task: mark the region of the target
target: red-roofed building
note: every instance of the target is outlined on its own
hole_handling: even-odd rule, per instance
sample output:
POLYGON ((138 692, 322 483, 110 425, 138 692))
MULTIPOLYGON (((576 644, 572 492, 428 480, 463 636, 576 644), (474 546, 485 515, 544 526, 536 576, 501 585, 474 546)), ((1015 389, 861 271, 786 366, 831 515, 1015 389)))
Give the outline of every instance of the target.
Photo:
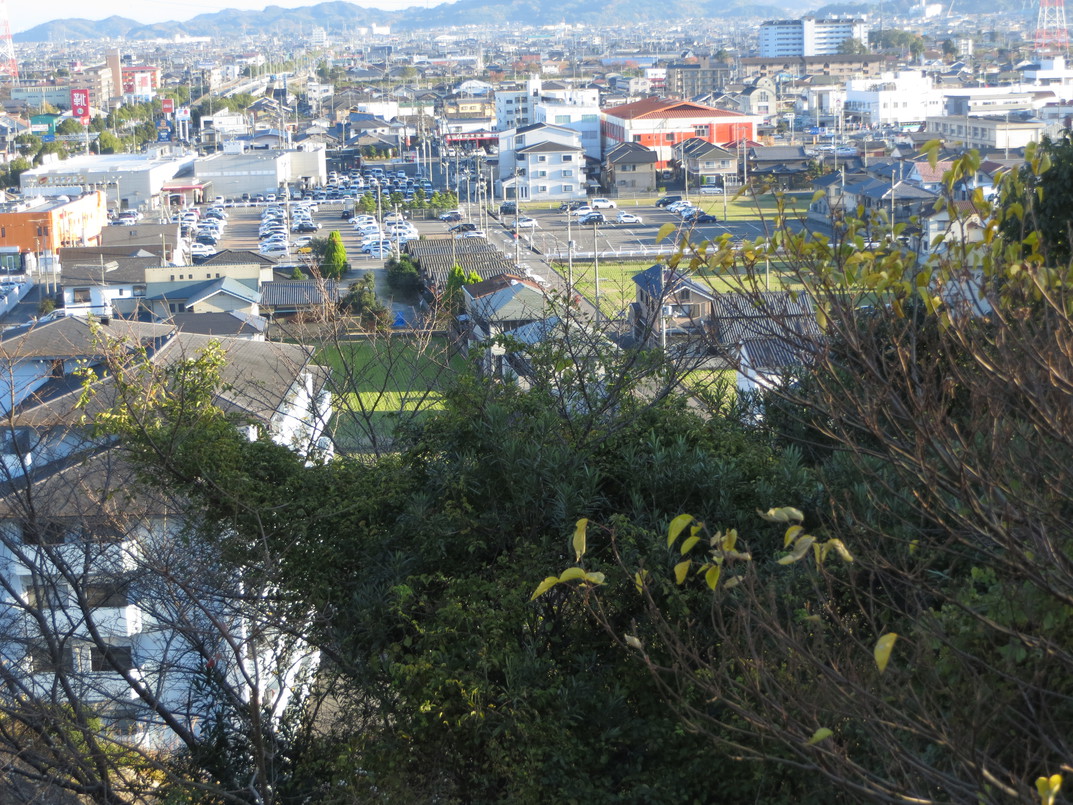
POLYGON ((677 144, 694 137, 715 144, 721 144, 746 139, 755 139, 757 126, 763 118, 728 111, 689 101, 649 98, 600 111, 604 154, 624 141, 638 143, 655 151, 657 155, 656 169, 667 168, 673 157, 672 149, 677 144))

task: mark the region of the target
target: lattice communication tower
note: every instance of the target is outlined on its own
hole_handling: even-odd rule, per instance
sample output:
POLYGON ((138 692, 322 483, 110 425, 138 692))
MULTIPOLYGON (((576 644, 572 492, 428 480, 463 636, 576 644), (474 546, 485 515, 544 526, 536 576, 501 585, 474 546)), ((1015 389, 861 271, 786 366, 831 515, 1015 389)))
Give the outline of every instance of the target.
POLYGON ((1037 52, 1065 53, 1069 46, 1069 38, 1066 20, 1064 0, 1040 0, 1035 37, 1035 48, 1037 52))
POLYGON ((0 78, 5 78, 13 83, 17 83, 19 77, 17 63, 10 28, 7 0, 0 0, 0 78))

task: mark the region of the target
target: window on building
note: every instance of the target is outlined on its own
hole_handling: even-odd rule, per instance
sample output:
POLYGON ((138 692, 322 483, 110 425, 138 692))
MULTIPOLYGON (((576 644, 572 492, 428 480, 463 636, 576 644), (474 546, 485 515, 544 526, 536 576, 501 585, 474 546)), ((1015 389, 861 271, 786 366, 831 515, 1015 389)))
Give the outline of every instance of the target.
POLYGON ((537 189, 539 193, 546 193, 547 191, 547 186, 543 185, 539 185, 537 189))
POLYGON ((538 155, 537 160, 538 162, 543 163, 547 161, 547 156, 545 155, 538 155))
POLYGON ((571 154, 564 154, 562 157, 562 161, 565 162, 572 162, 573 160, 573 155, 571 154))
POLYGON ((135 285, 133 287, 132 296, 137 297, 144 297, 146 293, 146 285, 135 285))
POLYGON ((22 530, 23 542, 27 544, 40 545, 54 545, 66 543, 68 530, 65 524, 57 521, 43 520, 36 520, 23 523, 22 530))
POLYGON ((72 291, 72 299, 75 304, 88 304, 91 300, 90 288, 74 288, 72 291))
POLYGON ((32 643, 28 646, 27 655, 30 665, 31 673, 46 673, 73 672, 75 667, 73 647, 68 643, 61 641, 51 646, 44 640, 32 643))
POLYGON ((115 671, 124 672, 133 670, 134 666, 131 646, 109 646, 103 647, 91 646, 90 653, 91 670, 95 672, 106 672, 115 671))
POLYGON ((565 125, 570 123, 571 121, 570 115, 555 115, 555 123, 559 125, 565 125))
POLYGON ((69 589, 65 583, 52 578, 46 578, 39 575, 27 575, 22 577, 23 598, 27 606, 33 608, 60 608, 66 604, 69 589))
POLYGON ((632 137, 632 141, 636 143, 640 143, 641 141, 641 136, 639 135, 633 135, 632 137))
POLYGON ((565 177, 572 177, 573 173, 572 169, 564 169, 561 174, 565 177))
POLYGON ((85 596, 87 604, 90 608, 116 608, 128 606, 128 593, 129 587, 127 582, 109 580, 87 584, 85 588, 85 596))
POLYGON ((581 122, 586 123, 592 123, 598 121, 598 115, 594 114, 583 114, 581 118, 581 122))

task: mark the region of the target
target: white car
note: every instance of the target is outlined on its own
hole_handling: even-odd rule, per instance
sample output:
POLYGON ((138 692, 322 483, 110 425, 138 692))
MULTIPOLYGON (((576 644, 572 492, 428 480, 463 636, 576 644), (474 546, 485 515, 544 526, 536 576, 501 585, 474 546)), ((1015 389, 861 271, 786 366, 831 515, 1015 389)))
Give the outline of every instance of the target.
POLYGON ((724 195, 724 189, 722 186, 712 185, 702 185, 699 190, 700 194, 705 195, 724 195))
POLYGON ((643 224, 643 219, 639 216, 633 213, 622 211, 616 216, 615 221, 620 224, 643 224))
POLYGON ((484 232, 480 230, 474 230, 455 235, 455 239, 481 238, 483 239, 487 237, 484 232))
POLYGON ((608 198, 597 197, 590 200, 590 205, 592 208, 597 210, 602 209, 611 209, 616 208, 616 203, 608 198))
POLYGON ((289 251, 287 243, 280 244, 262 245, 258 251, 262 256, 269 257, 280 257, 289 256, 289 251))
POLYGON ((191 244, 189 249, 191 257, 209 257, 217 253, 215 248, 206 244, 196 242, 191 244))
POLYGON ((569 214, 571 216, 580 218, 590 213, 595 211, 593 207, 586 205, 570 211, 569 214))
POLYGON ((536 219, 529 217, 521 217, 512 225, 519 229, 527 228, 528 229, 534 229, 539 228, 539 224, 536 219))
POLYGON ((692 209, 694 209, 694 205, 690 202, 685 200, 669 205, 666 209, 670 212, 674 213, 680 216, 692 209))

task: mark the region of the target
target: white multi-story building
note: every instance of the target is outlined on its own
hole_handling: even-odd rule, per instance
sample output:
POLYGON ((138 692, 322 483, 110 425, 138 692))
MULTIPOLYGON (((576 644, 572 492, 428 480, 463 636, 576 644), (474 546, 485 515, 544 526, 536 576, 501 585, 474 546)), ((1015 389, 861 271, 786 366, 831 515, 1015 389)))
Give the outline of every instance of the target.
POLYGON ((252 582, 221 558, 220 545, 198 535, 197 516, 179 492, 166 492, 141 482, 137 466, 112 442, 93 430, 92 419, 121 400, 119 376, 133 383, 159 381, 206 350, 219 352, 220 384, 211 401, 233 416, 240 434, 264 437, 311 457, 321 452, 330 403, 324 388, 326 374, 310 361, 312 351, 300 346, 186 334, 174 326, 102 319, 97 330, 86 319, 64 318, 46 324, 7 331, 0 342, 0 408, 8 421, 0 440, 0 660, 0 705, 14 728, 22 723, 31 742, 38 722, 87 709, 99 721, 102 740, 123 741, 152 752, 186 746, 218 715, 222 695, 230 697, 229 714, 248 707, 277 717, 310 681, 318 656, 303 640, 288 638, 261 616, 264 604, 252 582))
POLYGON ((569 200, 585 198, 585 156, 580 136, 576 131, 560 126, 539 123, 502 132, 499 136, 499 178, 504 198, 513 198, 523 201, 546 200, 569 200))
POLYGON ((599 160, 601 156, 600 115, 600 108, 595 100, 590 104, 575 103, 549 99, 538 102, 534 108, 535 122, 552 124, 576 131, 579 135, 586 157, 599 160))
POLYGON ((775 20, 762 22, 759 35, 759 54, 761 58, 803 57, 838 54, 844 42, 851 39, 865 42, 868 33, 864 19, 817 19, 810 16, 795 20, 775 20))
POLYGON ((844 109, 846 115, 856 117, 863 125, 902 125, 923 123, 927 117, 944 114, 944 99, 942 91, 934 87, 931 77, 917 71, 901 71, 897 73, 885 73, 877 78, 849 80, 846 85, 844 109))

